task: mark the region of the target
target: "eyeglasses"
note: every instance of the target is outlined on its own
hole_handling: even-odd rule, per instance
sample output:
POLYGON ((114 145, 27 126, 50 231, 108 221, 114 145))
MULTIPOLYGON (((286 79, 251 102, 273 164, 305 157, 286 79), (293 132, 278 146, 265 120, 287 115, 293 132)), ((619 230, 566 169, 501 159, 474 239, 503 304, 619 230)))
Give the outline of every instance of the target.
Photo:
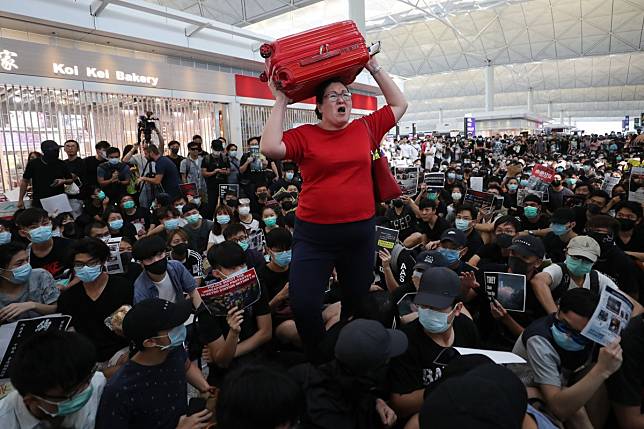
POLYGON ((350 101, 352 96, 353 95, 349 92, 343 92, 340 94, 334 93, 336 92, 332 92, 323 96, 326 98, 330 101, 334 103, 337 102, 338 98, 341 97, 346 102, 350 101))
POLYGON ((555 327, 563 333, 567 335, 576 342, 581 345, 586 345, 592 342, 578 331, 569 326, 566 322, 555 318, 554 323, 555 327))

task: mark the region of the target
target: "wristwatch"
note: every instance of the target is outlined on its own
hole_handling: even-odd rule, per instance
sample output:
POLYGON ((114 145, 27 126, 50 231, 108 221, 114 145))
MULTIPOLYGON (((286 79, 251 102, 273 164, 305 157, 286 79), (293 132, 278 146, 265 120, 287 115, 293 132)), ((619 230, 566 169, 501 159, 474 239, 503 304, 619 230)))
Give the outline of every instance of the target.
POLYGON ((529 235, 534 236, 535 236, 535 234, 533 230, 529 230, 528 233, 529 235))

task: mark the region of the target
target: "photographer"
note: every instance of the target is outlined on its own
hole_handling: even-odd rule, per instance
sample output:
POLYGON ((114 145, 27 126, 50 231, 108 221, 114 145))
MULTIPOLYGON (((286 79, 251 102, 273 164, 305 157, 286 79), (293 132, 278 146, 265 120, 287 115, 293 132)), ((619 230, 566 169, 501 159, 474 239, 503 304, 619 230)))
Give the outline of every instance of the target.
POLYGON ((156 186, 161 185, 164 191, 174 198, 175 198, 181 195, 179 187, 180 181, 179 172, 174 164, 169 158, 162 156, 159 148, 153 144, 149 144, 146 150, 149 161, 155 163, 155 169, 156 173, 151 177, 148 175, 142 176, 137 179, 136 184, 138 185, 142 183, 155 185, 156 186))

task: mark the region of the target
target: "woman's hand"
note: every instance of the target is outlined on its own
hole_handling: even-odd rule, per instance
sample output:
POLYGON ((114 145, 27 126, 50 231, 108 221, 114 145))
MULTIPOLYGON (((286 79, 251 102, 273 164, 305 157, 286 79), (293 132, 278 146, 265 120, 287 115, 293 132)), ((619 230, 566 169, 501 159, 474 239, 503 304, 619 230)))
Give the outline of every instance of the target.
POLYGON ((372 56, 371 56, 365 67, 370 73, 373 73, 379 66, 379 64, 377 60, 375 55, 374 55, 372 56))
POLYGON ((288 104, 291 100, 287 97, 285 93, 280 90, 276 88, 274 81, 270 78, 268 82, 269 89, 270 89, 272 94, 275 98, 277 102, 288 104))

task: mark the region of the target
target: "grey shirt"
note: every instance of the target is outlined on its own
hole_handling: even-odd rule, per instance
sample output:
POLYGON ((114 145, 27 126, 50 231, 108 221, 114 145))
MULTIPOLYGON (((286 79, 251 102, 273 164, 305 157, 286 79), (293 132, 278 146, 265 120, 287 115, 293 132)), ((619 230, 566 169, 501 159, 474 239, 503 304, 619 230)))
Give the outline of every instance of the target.
MULTIPOLYGON (((51 304, 57 302, 60 292, 56 287, 55 282, 51 274, 47 270, 37 268, 33 269, 29 279, 23 286, 22 290, 16 297, 10 297, 0 291, 0 309, 12 303, 21 303, 30 301, 43 304, 51 304)), ((27 319, 41 316, 41 314, 33 310, 29 310, 6 322, 13 322, 20 319, 27 319)))
POLYGON ((186 183, 195 183, 198 191, 202 192, 206 192, 206 185, 205 180, 201 172, 201 168, 203 157, 199 156, 196 160, 191 159, 193 158, 188 157, 182 160, 180 166, 180 174, 186 174, 186 183))
POLYGON ((206 251, 209 235, 213 225, 213 221, 205 219, 203 219, 200 227, 195 229, 189 224, 181 228, 185 231, 189 238, 188 247, 196 251, 197 253, 202 254, 206 251))
POLYGON ((555 386, 561 388, 566 386, 571 375, 572 371, 562 368, 561 360, 559 354, 547 339, 538 335, 529 338, 525 346, 523 345, 522 336, 518 337, 512 352, 524 358, 528 363, 527 367, 517 373, 527 387, 535 387, 542 384, 555 386))

